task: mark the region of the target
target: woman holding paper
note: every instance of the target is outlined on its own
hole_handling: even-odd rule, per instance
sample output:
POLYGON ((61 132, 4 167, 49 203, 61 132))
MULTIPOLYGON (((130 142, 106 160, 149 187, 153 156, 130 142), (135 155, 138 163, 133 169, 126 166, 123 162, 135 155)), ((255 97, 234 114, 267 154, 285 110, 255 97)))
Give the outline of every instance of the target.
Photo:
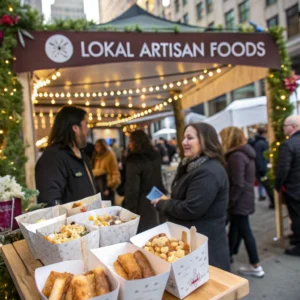
POLYGON ((141 216, 138 231, 138 232, 142 232, 158 225, 159 225, 159 217, 157 211, 146 197, 154 186, 164 193, 165 190, 162 182, 161 171, 161 158, 159 153, 153 147, 149 138, 144 131, 138 130, 131 133, 129 140, 129 154, 126 160, 126 172, 125 195, 123 205, 123 207, 141 216))
POLYGON ((228 242, 225 228, 226 223, 229 187, 227 175, 224 166, 224 162, 223 151, 216 132, 213 127, 206 123, 190 124, 185 129, 182 143, 185 157, 179 166, 172 187, 172 192, 170 198, 163 196, 151 203, 156 204, 156 209, 167 217, 169 221, 185 226, 189 228, 195 226, 198 232, 208 237, 209 260, 209 264, 228 271, 230 270, 230 263, 228 242))

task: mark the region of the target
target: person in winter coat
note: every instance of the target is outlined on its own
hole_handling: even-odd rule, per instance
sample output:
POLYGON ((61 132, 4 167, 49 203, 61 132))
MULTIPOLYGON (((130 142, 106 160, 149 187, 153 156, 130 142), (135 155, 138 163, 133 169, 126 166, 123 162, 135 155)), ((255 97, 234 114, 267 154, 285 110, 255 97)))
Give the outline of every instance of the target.
POLYGON ((165 192, 165 190, 162 182, 161 169, 161 158, 159 153, 153 147, 149 138, 143 130, 137 130, 132 132, 129 139, 129 153, 126 159, 126 172, 125 195, 123 203, 123 207, 141 216, 138 230, 139 233, 159 225, 159 215, 151 203, 146 197, 155 185, 160 191, 165 192))
POLYGON ((223 151, 214 128, 210 124, 203 123, 188 125, 185 129, 182 143, 185 157, 179 166, 172 187, 172 192, 170 198, 164 196, 152 202, 156 205, 156 209, 167 217, 169 221, 185 226, 189 228, 195 226, 198 232, 208 237, 209 264, 227 271, 230 271, 230 262, 228 242, 226 232, 226 223, 228 200, 229 187, 227 175, 223 166, 224 162, 223 151))
POLYGON ((279 152, 278 163, 276 173, 275 187, 278 192, 282 192, 282 194, 287 206, 290 218, 292 222, 291 226, 293 233, 293 235, 290 243, 296 246, 290 249, 286 249, 285 253, 294 256, 300 256, 300 116, 291 116, 286 119, 284 123, 284 134, 290 137, 280 145, 279 152))
POLYGON ((98 139, 95 144, 95 153, 93 159, 93 175, 95 176, 98 189, 101 193, 102 199, 107 200, 111 200, 113 206, 114 204, 115 190, 120 183, 120 174, 116 157, 115 153, 111 150, 104 139, 98 139))
POLYGON ((45 203, 49 206, 53 206, 57 204, 62 204, 82 199, 89 196, 96 194, 95 184, 89 160, 83 150, 86 146, 88 133, 87 120, 87 112, 78 107, 69 105, 63 107, 56 116, 48 141, 48 146, 41 157, 38 161, 35 170, 35 174, 36 186, 40 193, 38 197, 38 203, 45 203))
MULTIPOLYGON (((259 184, 260 185, 265 189, 268 195, 270 202, 269 208, 274 208, 274 194, 273 190, 270 185, 269 181, 266 175, 267 175, 267 168, 268 162, 265 157, 265 153, 268 149, 269 148, 267 140, 266 141, 267 132, 265 128, 258 128, 257 133, 255 137, 253 142, 251 144, 254 149, 256 153, 256 178, 259 184)), ((263 197, 260 197, 260 200, 263 200, 263 197)))
POLYGON ((250 226, 249 215, 254 213, 255 209, 254 200, 255 163, 256 154, 254 150, 250 145, 246 143, 246 139, 242 130, 236 127, 229 127, 222 130, 220 133, 227 163, 227 169, 230 183, 229 204, 230 227, 229 232, 229 238, 230 256, 238 253, 239 247, 242 240, 244 240, 250 263, 249 266, 240 268, 240 272, 245 275, 251 275, 257 277, 264 277, 264 272, 262 268, 259 264, 259 259, 255 240, 250 226))

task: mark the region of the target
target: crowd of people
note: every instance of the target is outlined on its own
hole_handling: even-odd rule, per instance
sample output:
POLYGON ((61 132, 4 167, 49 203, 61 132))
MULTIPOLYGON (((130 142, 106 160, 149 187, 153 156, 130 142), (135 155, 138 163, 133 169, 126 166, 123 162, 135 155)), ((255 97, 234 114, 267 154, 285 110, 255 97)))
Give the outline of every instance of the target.
MULTIPOLYGON (((210 264, 228 271, 234 255, 238 254, 240 243, 244 241, 249 259, 249 265, 240 269, 241 274, 263 277, 265 272, 261 267, 255 238, 252 231, 249 217, 255 210, 254 182, 258 182, 262 201, 267 195, 270 201, 270 209, 274 208, 273 190, 267 177, 268 161, 264 153, 268 149, 267 132, 264 128, 259 128, 254 139, 247 141, 243 131, 236 127, 229 127, 222 130, 219 136, 213 127, 205 123, 191 124, 186 126, 182 143, 184 154, 178 169, 169 196, 164 187, 161 173, 162 165, 170 163, 177 152, 176 140, 171 142, 161 139, 154 144, 143 130, 136 130, 130 134, 128 148, 121 150, 115 145, 108 145, 104 139, 97 140, 89 158, 83 150, 86 146, 88 133, 86 112, 80 108, 72 106, 64 106, 56 117, 49 139, 49 144, 36 165, 36 183, 40 194, 37 202, 45 202, 49 206, 73 201, 90 196, 100 191, 103 199, 114 201, 116 192, 124 198, 121 206, 141 216, 138 231, 141 232, 156 226, 167 220, 188 227, 195 226, 198 232, 208 236, 209 260, 210 264), (162 197, 151 202, 147 199, 147 195, 154 186, 164 193, 162 197)), ((300 256, 300 116, 291 116, 285 120, 283 131, 288 139, 280 145, 275 188, 283 196, 290 215, 292 233, 291 242, 295 248, 285 250, 286 254, 300 256)))

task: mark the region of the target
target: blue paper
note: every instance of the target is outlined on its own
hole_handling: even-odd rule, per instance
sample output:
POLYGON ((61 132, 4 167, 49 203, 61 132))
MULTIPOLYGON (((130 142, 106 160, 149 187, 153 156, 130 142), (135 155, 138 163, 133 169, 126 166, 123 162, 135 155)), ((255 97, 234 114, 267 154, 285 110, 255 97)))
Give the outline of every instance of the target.
POLYGON ((159 189, 154 186, 151 190, 149 194, 146 196, 148 200, 152 201, 157 199, 164 195, 164 193, 162 193, 159 189))

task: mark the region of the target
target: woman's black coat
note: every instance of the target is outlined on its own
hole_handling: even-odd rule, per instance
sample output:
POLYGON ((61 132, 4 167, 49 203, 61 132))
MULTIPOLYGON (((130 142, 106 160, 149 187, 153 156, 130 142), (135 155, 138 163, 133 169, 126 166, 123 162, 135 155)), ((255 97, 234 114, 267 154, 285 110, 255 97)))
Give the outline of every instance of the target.
POLYGON ((139 232, 147 230, 159 225, 159 218, 158 213, 146 196, 151 190, 153 186, 155 186, 164 193, 165 191, 162 181, 161 170, 161 158, 159 153, 153 150, 153 152, 146 154, 133 153, 129 154, 126 160, 126 172, 125 195, 123 207, 141 216, 138 231, 139 232))
POLYGON ((157 203, 156 208, 167 216, 169 221, 188 227, 195 226, 198 232, 208 237, 209 257, 209 264, 228 271, 230 270, 228 242, 225 227, 228 201, 229 187, 228 180, 226 172, 221 163, 214 159, 210 159, 199 166, 181 176, 173 186, 170 200, 162 200, 157 203))

